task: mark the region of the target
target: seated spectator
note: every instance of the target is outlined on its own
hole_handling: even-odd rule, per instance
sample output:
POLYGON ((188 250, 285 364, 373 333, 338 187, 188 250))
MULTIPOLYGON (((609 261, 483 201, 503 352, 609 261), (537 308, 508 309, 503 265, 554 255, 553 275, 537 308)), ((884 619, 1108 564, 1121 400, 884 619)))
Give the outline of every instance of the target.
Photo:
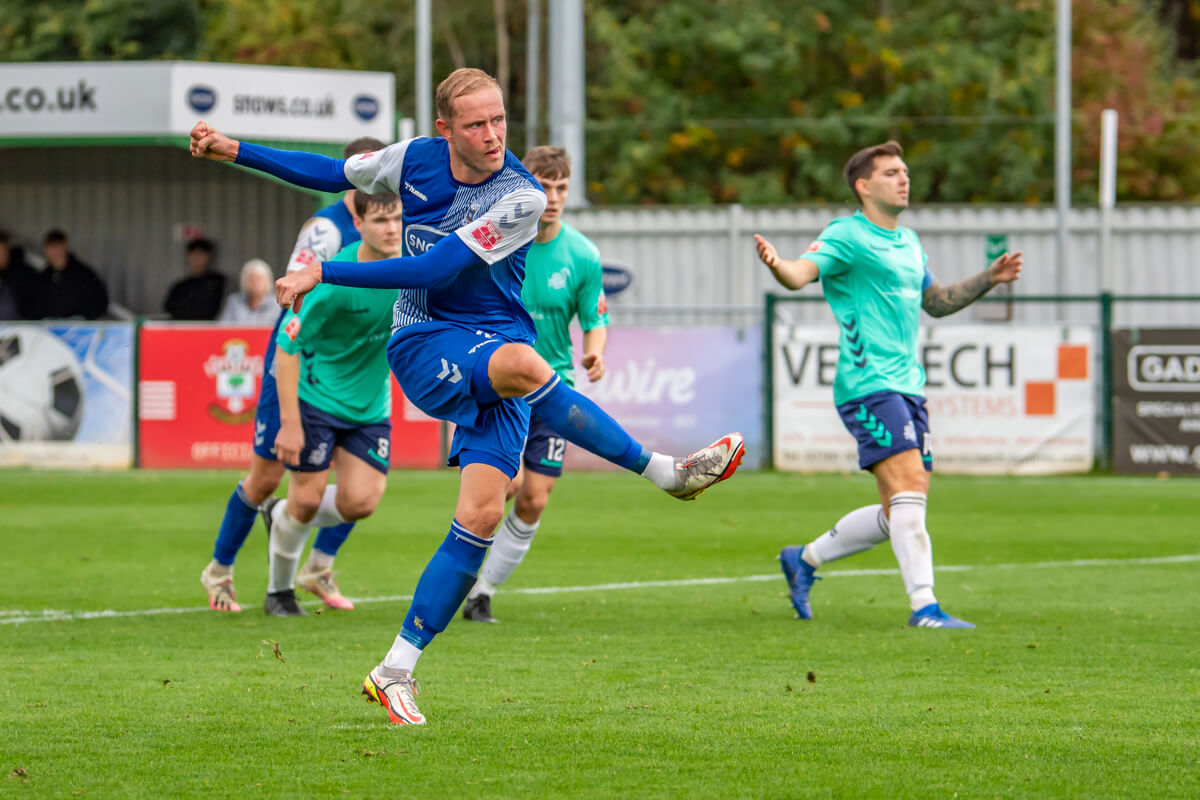
POLYGON ((186 261, 189 275, 173 284, 164 303, 164 308, 174 320, 215 320, 225 295, 226 277, 213 267, 215 248, 209 239, 199 238, 189 242, 186 248, 186 261))
POLYGON ((274 300, 274 277, 270 266, 262 259, 251 259, 244 264, 240 272, 240 281, 241 291, 230 295, 217 321, 228 324, 273 326, 280 313, 280 308, 274 300))
POLYGON ((15 320, 31 318, 34 312, 34 300, 35 288, 38 276, 36 271, 25 262, 23 249, 11 247, 9 235, 5 231, 0 231, 0 320, 15 320))
POLYGON ((68 237, 62 230, 54 229, 46 233, 43 240, 43 252, 46 262, 46 268, 36 276, 32 319, 57 319, 74 318, 97 319, 105 313, 109 302, 107 289, 103 281, 93 268, 80 260, 69 249, 68 237))

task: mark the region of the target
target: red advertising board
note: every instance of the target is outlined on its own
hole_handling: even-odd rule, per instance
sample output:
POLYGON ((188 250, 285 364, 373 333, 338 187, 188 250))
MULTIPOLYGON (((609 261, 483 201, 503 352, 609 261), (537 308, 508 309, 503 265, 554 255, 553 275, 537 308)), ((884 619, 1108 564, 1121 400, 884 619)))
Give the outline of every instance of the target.
MULTIPOLYGON (((254 417, 270 329, 202 324, 149 323, 139 330, 138 450, 140 466, 147 468, 245 468, 251 463, 254 417)), ((395 468, 433 468, 443 465, 442 423, 423 414, 407 401, 393 377, 393 396, 391 466, 395 468)))

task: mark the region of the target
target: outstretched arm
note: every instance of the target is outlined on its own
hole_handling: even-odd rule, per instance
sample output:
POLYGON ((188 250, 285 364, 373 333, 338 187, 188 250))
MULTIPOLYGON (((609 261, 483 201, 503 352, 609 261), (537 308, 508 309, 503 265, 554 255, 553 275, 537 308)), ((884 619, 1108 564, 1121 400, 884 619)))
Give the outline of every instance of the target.
POLYGON ((234 163, 262 171, 298 186, 328 192, 341 192, 355 187, 346 178, 344 170, 345 161, 311 153, 281 150, 231 139, 200 121, 191 131, 190 150, 193 156, 234 163))
POLYGON ((292 272, 276 281, 276 299, 281 306, 294 305, 298 309, 304 295, 320 283, 366 288, 429 288, 473 265, 483 262, 458 236, 451 235, 444 238, 422 255, 361 262, 317 262, 303 269, 292 272))
POLYGON ((942 317, 956 312, 969 305, 985 294, 997 284, 1011 282, 1018 279, 1023 264, 1022 251, 1011 254, 1005 253, 998 258, 981 273, 948 286, 943 286, 936 281, 924 291, 922 308, 933 317, 942 317))
POLYGON ((815 262, 804 258, 789 260, 779 257, 774 246, 760 235, 755 234, 756 251, 759 257, 770 269, 776 280, 785 287, 794 290, 799 289, 819 278, 819 267, 815 262))

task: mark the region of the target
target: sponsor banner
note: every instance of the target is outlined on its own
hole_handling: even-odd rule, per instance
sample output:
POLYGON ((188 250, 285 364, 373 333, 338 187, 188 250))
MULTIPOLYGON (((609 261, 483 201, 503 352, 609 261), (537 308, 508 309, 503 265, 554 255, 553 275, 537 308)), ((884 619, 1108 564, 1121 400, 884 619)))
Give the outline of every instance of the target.
MULTIPOLYGON (((935 470, 951 473, 990 474, 1039 474, 1082 471, 1092 468, 1095 418, 1094 333, 1083 326, 1021 326, 947 325, 922 328, 918 347, 927 375, 926 395, 930 419, 931 445, 935 470)), ((773 354, 774 462, 779 469, 811 471, 857 471, 857 448, 834 406, 832 389, 838 354, 836 328, 775 326, 773 354)))
MULTIPOLYGON (((200 324, 150 324, 144 325, 140 332, 139 399, 139 462, 146 468, 248 467, 253 453, 254 419, 263 370, 263 358, 271 329, 200 324)), ((428 468, 442 465, 442 424, 423 415, 403 395, 393 378, 393 396, 391 466, 395 468, 428 468)))
MULTIPOLYGON (((746 440, 745 466, 755 468, 763 465, 762 388, 762 337, 760 329, 730 328, 681 329, 609 328, 605 358, 607 375, 590 384, 583 369, 576 369, 576 388, 594 400, 643 444, 654 450, 675 455, 691 453, 729 432, 741 432, 746 440)), ((574 445, 568 447, 565 465, 568 469, 616 469, 612 465, 574 445)), ((577 330, 573 335, 576 353, 581 352, 581 336, 577 330)))
POLYGON ((392 143, 394 128, 394 76, 390 73, 186 62, 176 62, 170 67, 170 106, 171 130, 186 134, 200 118, 229 136, 294 141, 346 142, 366 135, 392 143))
POLYGON ((1112 341, 1114 471, 1126 473, 1164 473, 1200 476, 1200 329, 1143 329, 1114 329, 1112 341))
POLYGON ((0 324, 0 466, 26 465, 71 468, 128 468, 132 463, 133 327, 124 323, 44 323, 0 324))
POLYGON ((388 73, 189 62, 75 62, 0 65, 0 129, 8 137, 185 136, 200 118, 232 137, 293 141, 343 142, 369 135, 389 143, 393 137, 394 75, 388 73))

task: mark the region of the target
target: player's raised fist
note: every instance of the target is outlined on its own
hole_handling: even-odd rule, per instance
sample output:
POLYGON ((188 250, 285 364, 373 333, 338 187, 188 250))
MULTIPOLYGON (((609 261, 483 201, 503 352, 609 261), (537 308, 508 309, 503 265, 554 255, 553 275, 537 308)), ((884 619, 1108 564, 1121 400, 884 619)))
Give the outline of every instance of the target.
POLYGON ((207 158, 211 160, 231 162, 236 159, 239 148, 239 142, 225 136, 205 122, 200 120, 193 128, 190 133, 189 149, 193 157, 207 158))
POLYGON ((276 281, 276 297, 278 304, 282 307, 292 306, 293 310, 298 313, 301 307, 303 296, 313 289, 321 281, 321 262, 316 262, 302 269, 293 271, 276 281))

